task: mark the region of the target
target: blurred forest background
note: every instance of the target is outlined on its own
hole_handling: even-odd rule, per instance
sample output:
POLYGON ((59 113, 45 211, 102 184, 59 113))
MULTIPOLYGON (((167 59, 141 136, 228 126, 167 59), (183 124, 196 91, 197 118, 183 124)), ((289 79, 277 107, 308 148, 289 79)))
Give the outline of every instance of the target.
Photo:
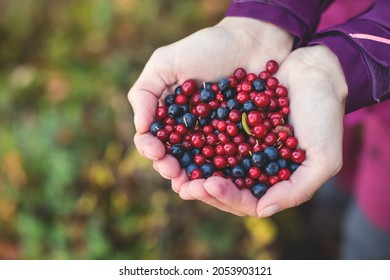
POLYGON ((140 157, 132 144, 134 132, 131 108, 127 100, 127 92, 155 48, 175 41, 201 28, 217 23, 223 17, 230 0, 66 0, 26 0, 14 1, 0 0, 0 259, 310 259, 337 258, 338 235, 336 219, 329 226, 321 218, 323 214, 311 203, 281 213, 270 219, 239 218, 194 201, 183 201, 171 190, 169 182, 163 179, 152 169, 151 162, 140 157))

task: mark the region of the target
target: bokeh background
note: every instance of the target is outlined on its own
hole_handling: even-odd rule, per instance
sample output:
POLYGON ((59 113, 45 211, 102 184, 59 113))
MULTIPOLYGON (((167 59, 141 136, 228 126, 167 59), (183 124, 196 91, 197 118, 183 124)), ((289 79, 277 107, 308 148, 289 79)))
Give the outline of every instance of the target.
POLYGON ((153 169, 149 161, 139 156, 133 145, 134 132, 131 109, 126 94, 154 49, 177 40, 201 28, 215 24, 222 18, 230 0, 66 0, 26 0, 14 1, 0 0, 0 259, 312 259, 333 259, 338 257, 338 215, 330 216, 337 207, 319 207, 316 198, 300 207, 288 210, 269 219, 241 218, 220 211, 196 201, 183 201, 171 190, 169 181, 161 178, 153 169))

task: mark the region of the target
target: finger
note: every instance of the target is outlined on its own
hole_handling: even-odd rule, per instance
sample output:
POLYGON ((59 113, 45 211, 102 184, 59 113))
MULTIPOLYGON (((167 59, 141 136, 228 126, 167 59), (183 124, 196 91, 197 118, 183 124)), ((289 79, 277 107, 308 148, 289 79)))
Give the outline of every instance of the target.
POLYGON ((302 164, 291 176, 288 181, 282 181, 269 188, 266 193, 259 201, 257 207, 257 212, 259 217, 263 218, 271 216, 283 210, 297 206, 309 200, 323 183, 325 183, 327 177, 318 170, 302 164))
POLYGON ((226 205, 218 200, 207 191, 206 190, 204 186, 205 185, 200 182, 195 182, 193 181, 188 184, 187 190, 192 196, 201 201, 209 205, 219 209, 225 212, 231 213, 238 216, 244 216, 245 214, 235 209, 230 205, 226 205))
POLYGON ((134 144, 140 154, 152 160, 157 160, 163 158, 165 155, 165 149, 164 144, 155 137, 150 133, 146 133, 142 134, 136 133, 134 137, 134 144))
POLYGON ((184 200, 194 200, 196 199, 192 194, 188 192, 188 186, 189 184, 194 182, 195 181, 200 181, 201 185, 205 179, 199 179, 192 181, 188 181, 184 183, 181 187, 179 192, 179 196, 184 200))
POLYGON ((221 203, 228 206, 238 212, 251 216, 257 216, 256 210, 256 206, 258 201, 248 189, 239 190, 232 182, 223 178, 215 176, 216 177, 210 177, 206 182, 204 186, 206 191, 217 200, 221 203))
POLYGON ((166 90, 176 83, 176 72, 174 74, 171 56, 167 48, 160 48, 155 51, 147 63, 144 69, 138 79, 128 93, 128 99, 134 111, 134 121, 137 132, 144 133, 149 130, 149 126, 153 122, 158 101, 166 90))
POLYGON ((167 179, 172 179, 179 176, 181 171, 181 168, 177 159, 170 155, 167 155, 162 158, 153 162, 153 166, 161 175, 162 176, 167 179))
POLYGON ((187 182, 189 181, 189 180, 186 174, 185 170, 181 170, 180 175, 172 179, 172 189, 177 193, 179 193, 182 185, 187 182))

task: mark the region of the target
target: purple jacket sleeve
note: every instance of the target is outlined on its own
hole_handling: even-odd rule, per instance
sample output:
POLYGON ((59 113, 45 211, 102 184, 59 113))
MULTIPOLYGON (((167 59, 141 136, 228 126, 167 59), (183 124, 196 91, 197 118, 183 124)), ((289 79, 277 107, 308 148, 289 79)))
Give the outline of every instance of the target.
POLYGON ((358 109, 384 100, 390 98, 390 1, 386 0, 378 0, 374 6, 365 13, 345 23, 320 32, 308 45, 323 44, 330 48, 337 56, 341 64, 348 87, 348 95, 346 103, 346 113, 354 111, 358 109))
POLYGON ((239 16, 253 18, 272 23, 281 27, 295 35, 295 47, 303 46, 310 40, 317 27, 321 13, 334 0, 232 0, 232 1, 225 16, 239 16))

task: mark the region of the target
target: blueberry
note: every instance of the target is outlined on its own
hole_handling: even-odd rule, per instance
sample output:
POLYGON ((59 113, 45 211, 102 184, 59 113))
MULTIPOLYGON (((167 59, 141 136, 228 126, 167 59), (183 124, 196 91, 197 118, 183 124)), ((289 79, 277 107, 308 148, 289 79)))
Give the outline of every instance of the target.
POLYGON ((180 106, 176 104, 173 104, 168 107, 168 115, 171 117, 179 117, 183 115, 183 108, 180 106))
POLYGON ((251 159, 250 157, 245 157, 247 158, 242 159, 241 164, 242 168, 243 166, 244 168, 247 172, 252 166, 251 159))
POLYGON ((241 166, 241 165, 238 165, 234 166, 231 170, 231 175, 235 178, 241 178, 245 177, 246 173, 244 167, 241 166))
POLYGON ((232 172, 231 168, 227 166, 228 167, 223 168, 222 171, 225 175, 226 176, 231 176, 232 172))
POLYGON ((188 111, 189 113, 189 106, 187 105, 180 105, 180 106, 183 110, 183 114, 187 113, 188 111))
POLYGON ((198 168, 198 167, 199 166, 194 163, 189 163, 191 164, 187 165, 186 169, 186 173, 189 178, 190 176, 190 175, 192 172, 194 170, 198 168))
POLYGON ((255 197, 260 198, 265 194, 267 190, 267 186, 265 184, 261 183, 256 183, 251 189, 252 194, 253 194, 255 197))
POLYGON ((236 92, 234 88, 228 88, 228 89, 222 92, 225 97, 226 100, 229 100, 234 98, 236 94, 236 92))
POLYGON ((204 126, 210 124, 210 120, 211 122, 210 118, 201 118, 199 121, 201 126, 203 127, 204 126))
POLYGON ((278 157, 278 152, 277 148, 276 148, 272 146, 269 146, 265 148, 264 152, 270 160, 276 160, 278 157))
POLYGON ((214 99, 215 97, 215 96, 214 92, 210 89, 205 88, 201 90, 200 95, 200 100, 205 103, 207 103, 214 99))
POLYGON ((271 161, 270 163, 266 165, 265 170, 265 171, 268 176, 272 176, 277 175, 279 170, 279 166, 275 161, 271 161))
POLYGON ((262 91, 266 90, 266 84, 263 80, 259 79, 255 79, 257 80, 254 80, 252 84, 253 84, 253 86, 254 90, 258 92, 262 92, 262 91))
POLYGON ((216 117, 221 120, 226 120, 228 117, 229 113, 229 109, 226 107, 219 107, 216 112, 216 117))
POLYGON ((256 152, 252 154, 251 160, 253 165, 259 167, 263 167, 268 161, 266 154, 263 152, 256 152))
POLYGON ((182 157, 184 153, 184 150, 182 146, 180 145, 182 144, 175 144, 171 146, 170 151, 172 155, 176 158, 178 158, 178 159, 182 157))
POLYGON ((183 94, 182 93, 182 87, 181 86, 177 86, 174 91, 175 95, 183 94))
POLYGON ((184 152, 183 156, 181 157, 179 161, 180 165, 182 168, 186 168, 188 165, 192 163, 193 159, 193 158, 190 152, 184 152))
POLYGON ((239 101, 235 99, 231 99, 227 101, 227 108, 231 109, 229 110, 236 109, 240 109, 240 107, 241 107, 239 102, 237 102, 239 101))
POLYGON ((204 88, 209 89, 211 89, 211 86, 214 84, 210 82, 206 82, 202 85, 204 85, 204 88))
POLYGON ((213 174, 216 170, 214 166, 210 163, 205 163, 200 166, 200 170, 201 170, 205 178, 207 178, 213 175, 213 174))
POLYGON ((219 88, 222 91, 220 92, 225 92, 226 90, 230 88, 230 83, 229 79, 225 78, 222 78, 219 82, 218 84, 219 88))
POLYGON ((243 104, 242 109, 244 112, 249 113, 251 111, 256 110, 256 106, 252 100, 249 100, 247 101, 243 104))
POLYGON ((168 106, 172 105, 173 103, 174 105, 175 100, 175 96, 174 94, 170 94, 166 96, 164 100, 165 104, 168 106))
POLYGON ((164 128, 164 125, 159 122, 155 121, 157 122, 153 122, 150 127, 150 131, 155 137, 157 134, 157 133, 159 130, 164 128))
POLYGON ((287 168, 288 166, 288 165, 287 161, 284 159, 281 158, 277 160, 277 162, 280 168, 287 168))
POLYGON ((183 122, 187 128, 191 129, 195 127, 197 119, 196 116, 190 113, 185 113, 183 116, 183 122))
POLYGON ((194 156, 201 153, 201 150, 198 148, 194 148, 194 150, 193 148, 191 152, 192 154, 194 156))
POLYGON ((292 162, 289 162, 288 167, 288 168, 291 172, 292 174, 300 165, 300 164, 292 162))

